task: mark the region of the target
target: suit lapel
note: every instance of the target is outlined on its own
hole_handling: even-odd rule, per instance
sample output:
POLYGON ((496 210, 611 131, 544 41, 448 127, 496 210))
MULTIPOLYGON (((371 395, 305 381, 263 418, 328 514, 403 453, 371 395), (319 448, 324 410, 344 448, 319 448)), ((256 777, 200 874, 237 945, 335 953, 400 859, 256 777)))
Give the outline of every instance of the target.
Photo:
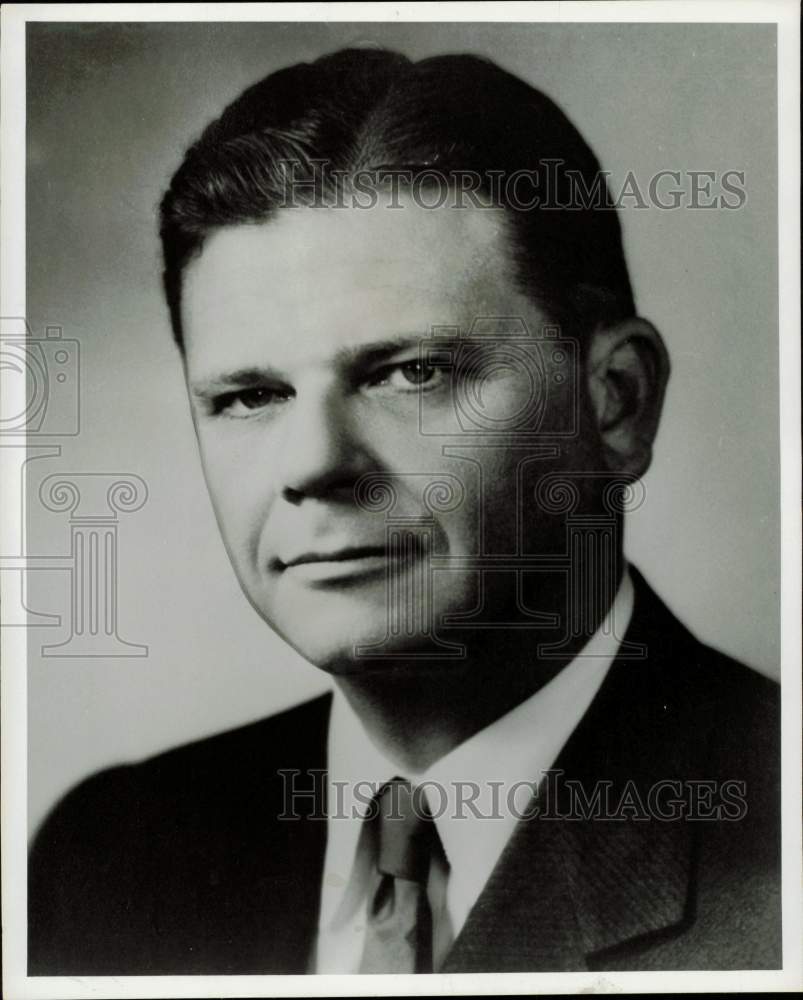
POLYGON ((449 954, 441 972, 567 971, 584 967, 583 943, 574 909, 571 866, 573 851, 570 831, 564 823, 544 823, 522 820, 519 824, 449 954))
POLYGON ((593 811, 591 818, 565 822, 575 824, 575 851, 570 868, 579 928, 591 968, 625 951, 640 950, 683 930, 692 918, 693 890, 694 825, 679 816, 663 820, 652 815, 658 807, 671 817, 669 803, 679 786, 698 776, 706 756, 702 731, 690 720, 695 702, 678 685, 679 665, 694 655, 695 641, 659 601, 639 575, 631 570, 636 586, 636 605, 627 638, 646 647, 644 659, 617 659, 591 707, 554 766, 561 772, 561 815, 578 813, 577 802, 567 790, 583 789, 586 803, 599 791, 605 805, 593 811))
POLYGON ((538 817, 521 820, 447 958, 443 971, 555 971, 603 967, 607 960, 644 949, 683 930, 693 919, 693 823, 649 819, 650 791, 661 781, 687 781, 697 775, 705 754, 690 735, 684 692, 674 689, 671 663, 692 654, 694 641, 634 571, 637 601, 627 639, 647 646, 647 659, 615 661, 594 701, 538 790, 538 817))

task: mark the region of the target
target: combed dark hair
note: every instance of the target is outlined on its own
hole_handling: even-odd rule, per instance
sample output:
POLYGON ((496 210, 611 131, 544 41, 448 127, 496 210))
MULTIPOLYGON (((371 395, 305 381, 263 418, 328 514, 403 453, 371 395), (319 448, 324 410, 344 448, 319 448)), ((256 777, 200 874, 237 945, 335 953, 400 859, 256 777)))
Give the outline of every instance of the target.
POLYGON ((201 251, 206 235, 222 227, 265 221, 287 204, 288 184, 320 177, 322 163, 345 176, 361 171, 407 170, 453 176, 470 172, 483 178, 505 178, 523 170, 543 173, 546 164, 558 189, 551 194, 554 206, 523 210, 501 197, 509 221, 513 261, 519 286, 580 337, 592 328, 634 315, 634 304, 622 247, 620 227, 596 158, 575 127, 548 97, 488 60, 470 55, 446 55, 413 62, 398 53, 380 49, 348 49, 273 73, 243 92, 188 150, 162 201, 160 230, 164 257, 164 284, 175 340, 182 346, 181 299, 182 272, 189 261, 201 251), (602 198, 578 206, 575 196, 578 177, 588 192, 601 183, 602 198))

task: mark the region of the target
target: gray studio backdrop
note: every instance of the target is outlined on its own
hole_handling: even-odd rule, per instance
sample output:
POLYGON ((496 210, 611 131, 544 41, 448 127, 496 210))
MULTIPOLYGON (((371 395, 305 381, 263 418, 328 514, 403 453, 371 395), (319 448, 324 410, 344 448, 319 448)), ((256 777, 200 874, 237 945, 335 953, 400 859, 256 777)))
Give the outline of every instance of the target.
MULTIPOLYGON (((630 170, 645 185, 658 170, 744 170, 747 201, 739 211, 626 209, 623 214, 626 249, 640 311, 663 331, 675 365, 644 505, 629 521, 627 553, 699 637, 773 676, 779 669, 779 471, 778 467, 775 28, 761 25, 225 24, 44 24, 28 26, 27 318, 36 336, 55 325, 80 348, 80 429, 74 436, 53 437, 54 425, 42 425, 31 442, 59 445, 27 463, 28 551, 43 557, 28 579, 30 609, 61 616, 61 624, 29 629, 29 773, 31 829, 65 788, 99 766, 141 756, 269 713, 328 687, 326 680, 273 636, 245 603, 229 567, 202 481, 178 363, 160 293, 155 213, 160 196, 184 149, 209 119, 246 86, 273 69, 354 43, 377 42, 416 57, 462 51, 488 55, 553 96, 580 128, 613 178, 622 181, 630 170), (71 592, 80 585, 68 558, 93 523, 100 547, 93 555, 118 582, 114 649, 71 643, 71 592), (77 483, 82 507, 52 488, 54 475, 77 483), (108 507, 108 486, 129 476, 128 485, 108 507)), ((78 364, 70 346, 65 365, 78 364)))

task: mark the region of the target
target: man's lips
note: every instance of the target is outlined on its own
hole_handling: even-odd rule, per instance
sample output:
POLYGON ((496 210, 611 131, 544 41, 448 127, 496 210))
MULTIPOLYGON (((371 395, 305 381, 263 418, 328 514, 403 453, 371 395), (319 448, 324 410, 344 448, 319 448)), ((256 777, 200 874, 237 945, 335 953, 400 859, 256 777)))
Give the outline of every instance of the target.
POLYGON ((289 568, 318 563, 342 563, 373 557, 386 557, 389 551, 383 546, 353 546, 343 548, 330 552, 307 552, 291 558, 287 560, 283 560, 277 557, 270 561, 273 568, 280 571, 289 568))
POLYGON ((384 545, 346 546, 329 552, 314 551, 293 556, 285 561, 276 557, 271 562, 271 570, 294 581, 312 586, 323 586, 343 584, 387 576, 388 573, 395 572, 416 558, 417 553, 396 552, 384 545))

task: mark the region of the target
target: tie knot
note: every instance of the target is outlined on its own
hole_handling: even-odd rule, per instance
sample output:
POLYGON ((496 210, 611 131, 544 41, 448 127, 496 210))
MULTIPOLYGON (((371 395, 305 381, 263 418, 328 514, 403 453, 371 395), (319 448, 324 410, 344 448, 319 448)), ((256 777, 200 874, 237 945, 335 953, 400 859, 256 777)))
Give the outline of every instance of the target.
POLYGON ((386 783, 377 794, 379 830, 379 845, 377 867, 381 873, 410 881, 422 883, 427 879, 434 845, 437 834, 422 790, 413 787, 409 781, 397 777, 386 783))

